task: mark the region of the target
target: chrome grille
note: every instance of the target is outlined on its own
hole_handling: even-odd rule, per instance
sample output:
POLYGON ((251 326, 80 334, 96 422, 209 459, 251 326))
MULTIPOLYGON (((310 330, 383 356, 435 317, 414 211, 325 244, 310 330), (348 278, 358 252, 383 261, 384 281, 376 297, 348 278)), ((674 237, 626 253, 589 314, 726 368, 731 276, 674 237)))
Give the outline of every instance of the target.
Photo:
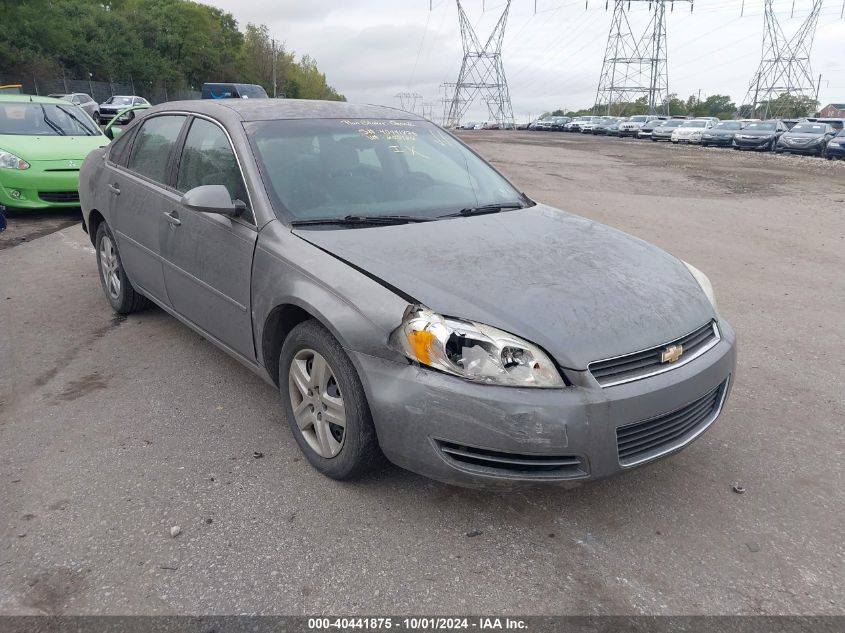
POLYGON ((619 427, 616 430, 619 463, 624 466, 631 466, 653 459, 687 444, 703 432, 716 417, 721 409, 726 393, 728 380, 697 400, 674 411, 651 419, 619 427))
POLYGON ((437 440, 436 444, 448 462, 482 473, 515 476, 546 478, 574 478, 586 476, 588 471, 581 457, 572 455, 560 455, 519 454, 475 447, 445 441, 437 440))
POLYGON ((589 365, 589 370, 602 387, 608 387, 648 377, 683 365, 700 356, 718 343, 721 338, 715 322, 711 322, 684 336, 659 346, 630 354, 594 362, 589 365), (667 346, 683 346, 683 353, 679 360, 673 363, 663 362, 662 355, 667 346))

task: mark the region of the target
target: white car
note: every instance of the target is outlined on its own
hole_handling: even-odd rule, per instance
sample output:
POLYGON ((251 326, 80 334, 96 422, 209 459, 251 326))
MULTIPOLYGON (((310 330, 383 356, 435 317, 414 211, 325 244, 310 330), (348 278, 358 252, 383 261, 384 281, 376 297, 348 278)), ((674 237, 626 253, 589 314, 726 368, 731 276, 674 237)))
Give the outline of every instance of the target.
POLYGON ((594 127, 610 117, 593 116, 588 118, 590 119, 581 124, 580 128, 580 132, 585 133, 591 134, 594 127))
POLYGON ((659 118, 660 117, 649 115, 635 115, 619 124, 619 137, 630 136, 635 137, 644 124, 651 121, 659 118))
POLYGON ((714 126, 713 121, 709 119, 694 119, 685 122, 674 130, 671 135, 671 141, 673 144, 684 143, 693 143, 697 144, 701 142, 702 133, 706 130, 714 126))

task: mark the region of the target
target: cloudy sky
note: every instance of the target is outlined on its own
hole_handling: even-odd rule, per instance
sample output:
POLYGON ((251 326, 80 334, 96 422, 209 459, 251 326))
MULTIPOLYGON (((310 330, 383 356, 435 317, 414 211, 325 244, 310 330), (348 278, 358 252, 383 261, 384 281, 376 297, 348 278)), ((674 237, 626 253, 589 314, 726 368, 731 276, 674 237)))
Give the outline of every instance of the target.
MULTIPOLYGON (((400 105, 396 94, 411 92, 422 94, 424 102, 435 103, 443 97, 441 83, 456 81, 462 54, 456 0, 203 0, 232 13, 242 26, 249 22, 268 24, 272 34, 290 51, 314 57, 332 85, 354 102, 400 105)), ((576 109, 593 105, 612 15, 601 0, 535 0, 520 0, 513 0, 504 43, 503 59, 516 117, 520 120, 560 107, 576 109)), ((679 1, 667 16, 670 91, 684 98, 692 94, 728 94, 741 101, 762 55, 763 0, 743 0, 733 0, 699 0, 692 14, 687 3, 679 1)), ((815 76, 821 75, 820 102, 845 102, 845 19, 840 18, 844 0, 825 0, 813 48, 812 65, 815 76)), ((504 8, 503 0, 461 0, 480 40, 485 41, 504 8)), ((774 0, 781 26, 788 38, 799 28, 813 0, 795 0, 794 17, 790 17, 792 0, 774 0)), ((650 18, 646 3, 633 4, 630 14, 633 30, 643 29, 650 18)), ((481 104, 471 110, 469 119, 484 120, 487 108, 481 104)))

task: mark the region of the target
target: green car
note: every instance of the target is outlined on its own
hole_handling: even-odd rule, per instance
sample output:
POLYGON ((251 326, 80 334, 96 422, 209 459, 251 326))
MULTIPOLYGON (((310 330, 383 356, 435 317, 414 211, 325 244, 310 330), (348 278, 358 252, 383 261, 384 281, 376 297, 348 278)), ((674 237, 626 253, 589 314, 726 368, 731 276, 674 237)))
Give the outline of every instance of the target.
POLYGON ((25 95, 0 95, 0 209, 7 207, 30 209, 79 206, 78 183, 80 166, 90 151, 108 145, 109 140, 87 114, 77 106, 63 100, 25 95))

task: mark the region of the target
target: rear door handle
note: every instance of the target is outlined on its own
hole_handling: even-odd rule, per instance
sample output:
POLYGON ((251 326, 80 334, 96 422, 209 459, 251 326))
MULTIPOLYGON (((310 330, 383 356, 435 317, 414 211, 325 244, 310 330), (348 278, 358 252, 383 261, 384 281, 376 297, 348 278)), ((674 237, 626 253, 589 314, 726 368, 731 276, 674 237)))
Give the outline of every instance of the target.
POLYGON ((121 191, 117 184, 108 184, 108 187, 111 192, 116 195, 120 195, 121 191))
POLYGON ((181 226, 181 221, 178 217, 178 213, 174 210, 164 213, 165 217, 169 223, 175 226, 181 226))

